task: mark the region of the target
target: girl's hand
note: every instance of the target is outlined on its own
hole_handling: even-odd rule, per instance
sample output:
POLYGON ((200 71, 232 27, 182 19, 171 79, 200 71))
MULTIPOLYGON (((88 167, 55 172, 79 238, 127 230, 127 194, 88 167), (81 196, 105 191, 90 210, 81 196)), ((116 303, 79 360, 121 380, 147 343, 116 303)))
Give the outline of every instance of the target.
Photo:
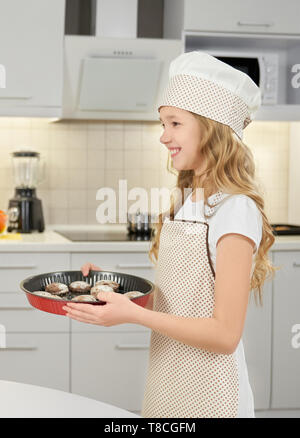
POLYGON ((96 305, 76 303, 68 303, 62 308, 67 312, 66 315, 72 319, 82 322, 98 325, 109 327, 115 325, 127 323, 137 323, 137 317, 143 309, 142 307, 134 303, 127 297, 119 293, 111 292, 100 292, 97 296, 98 299, 107 303, 104 305, 96 305))
POLYGON ((90 270, 100 271, 103 270, 99 267, 91 263, 87 262, 81 268, 81 270, 84 276, 86 276, 88 275, 90 270))

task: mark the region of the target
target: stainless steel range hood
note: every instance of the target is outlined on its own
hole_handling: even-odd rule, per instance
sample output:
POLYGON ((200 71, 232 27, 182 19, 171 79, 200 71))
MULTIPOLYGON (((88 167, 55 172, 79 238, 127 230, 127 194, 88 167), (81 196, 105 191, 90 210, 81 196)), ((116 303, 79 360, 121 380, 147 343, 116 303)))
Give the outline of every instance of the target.
POLYGON ((144 38, 136 38, 137 32, 137 0, 98 0, 96 15, 96 36, 65 36, 64 96, 63 107, 63 118, 92 119, 141 120, 159 120, 156 105, 168 81, 168 71, 170 62, 182 52, 182 40, 175 40, 144 38))

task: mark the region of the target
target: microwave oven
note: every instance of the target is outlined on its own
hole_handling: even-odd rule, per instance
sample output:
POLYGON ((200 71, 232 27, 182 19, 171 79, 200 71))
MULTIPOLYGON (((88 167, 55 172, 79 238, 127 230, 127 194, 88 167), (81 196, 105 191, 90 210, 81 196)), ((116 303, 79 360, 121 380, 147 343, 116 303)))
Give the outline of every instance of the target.
POLYGON ((277 53, 263 53, 230 51, 223 51, 207 51, 213 56, 220 60, 245 73, 260 87, 261 91, 263 105, 274 105, 278 104, 278 90, 279 68, 279 58, 277 53))

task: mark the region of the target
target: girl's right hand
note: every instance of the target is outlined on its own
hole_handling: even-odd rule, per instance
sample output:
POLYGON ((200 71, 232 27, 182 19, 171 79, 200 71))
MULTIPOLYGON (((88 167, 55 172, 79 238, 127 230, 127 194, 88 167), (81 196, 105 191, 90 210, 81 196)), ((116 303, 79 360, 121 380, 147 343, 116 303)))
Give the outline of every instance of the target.
POLYGON ((91 263, 88 262, 82 266, 81 269, 82 272, 84 276, 86 276, 88 275, 90 270, 100 271, 103 270, 99 267, 91 263))

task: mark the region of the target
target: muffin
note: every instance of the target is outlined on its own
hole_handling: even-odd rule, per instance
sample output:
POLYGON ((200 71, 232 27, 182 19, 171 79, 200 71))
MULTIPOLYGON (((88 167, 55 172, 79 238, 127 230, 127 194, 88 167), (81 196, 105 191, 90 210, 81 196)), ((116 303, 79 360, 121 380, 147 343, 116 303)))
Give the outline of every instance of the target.
POLYGON ((105 285, 109 286, 116 292, 118 291, 120 284, 116 282, 111 280, 100 280, 95 283, 95 286, 101 285, 105 285))
POLYGON ((95 297, 91 295, 79 295, 79 296, 72 298, 71 302, 72 301, 81 302, 95 302, 97 301, 95 297))
POLYGON ((93 297, 97 298, 98 293, 101 292, 115 292, 113 288, 107 285, 99 284, 92 287, 90 292, 93 297))
POLYGON ((51 294, 51 293, 43 291, 34 291, 36 292, 32 292, 36 295, 48 298, 62 300, 62 298, 60 296, 51 294))
POLYGON ((83 281, 73 281, 69 286, 69 290, 74 293, 88 294, 90 292, 91 288, 90 284, 87 283, 83 281))
POLYGON ((69 292, 68 286, 62 283, 57 283, 55 282, 50 284, 45 287, 45 291, 55 295, 61 295, 66 293, 69 292))
POLYGON ((136 298, 140 296, 144 295, 144 294, 138 291, 130 291, 123 294, 129 298, 136 298))

